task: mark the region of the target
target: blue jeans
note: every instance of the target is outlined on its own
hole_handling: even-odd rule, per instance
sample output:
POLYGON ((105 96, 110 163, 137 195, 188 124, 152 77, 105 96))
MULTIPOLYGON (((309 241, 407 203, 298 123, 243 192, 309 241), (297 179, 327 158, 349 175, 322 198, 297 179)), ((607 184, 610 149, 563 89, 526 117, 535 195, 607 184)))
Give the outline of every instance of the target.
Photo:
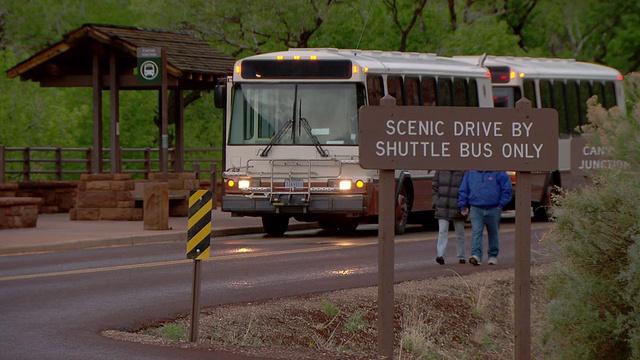
MULTIPOLYGON (((449 220, 443 219, 438 219, 439 229, 437 245, 437 257, 444 257, 445 255, 448 240, 449 230, 449 220)), ((454 225, 455 232, 457 240, 457 259, 465 259, 465 245, 464 222, 463 220, 452 220, 454 225)))
POLYGON ((502 212, 500 208, 484 209, 479 207, 471 206, 469 216, 472 226, 472 238, 471 255, 476 255, 482 262, 483 256, 483 232, 486 225, 487 229, 488 239, 488 257, 497 257, 499 252, 499 243, 498 234, 500 221, 502 212))

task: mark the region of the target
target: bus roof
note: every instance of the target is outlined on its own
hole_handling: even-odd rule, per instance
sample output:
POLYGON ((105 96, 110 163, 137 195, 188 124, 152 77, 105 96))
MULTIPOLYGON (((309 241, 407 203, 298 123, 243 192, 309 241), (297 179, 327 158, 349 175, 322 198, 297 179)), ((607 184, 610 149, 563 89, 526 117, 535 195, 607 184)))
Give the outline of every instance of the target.
MULTIPOLYGON (((623 77, 620 72, 613 68, 598 64, 578 61, 574 59, 544 58, 521 57, 505 56, 495 56, 489 55, 484 62, 484 66, 507 66, 516 71, 524 73, 525 78, 553 78, 576 79, 619 80, 623 77)), ((482 55, 476 56, 455 56, 452 58, 474 64, 480 63, 482 55)))
POLYGON ((300 59, 309 59, 311 55, 319 59, 342 59, 349 60, 363 68, 367 68, 369 73, 382 74, 413 74, 454 75, 480 77, 487 77, 488 69, 470 63, 430 53, 404 52, 371 50, 342 49, 329 48, 293 48, 286 51, 275 52, 256 55, 240 60, 251 59, 255 60, 266 59, 276 59, 279 55, 286 59, 294 59, 294 56, 300 56, 300 59))

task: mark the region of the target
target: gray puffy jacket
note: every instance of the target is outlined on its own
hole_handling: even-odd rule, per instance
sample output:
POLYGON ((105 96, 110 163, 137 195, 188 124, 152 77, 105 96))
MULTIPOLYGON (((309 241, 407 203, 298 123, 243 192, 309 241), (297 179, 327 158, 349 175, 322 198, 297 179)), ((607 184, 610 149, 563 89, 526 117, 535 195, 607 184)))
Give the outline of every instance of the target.
POLYGON ((464 171, 436 171, 433 179, 432 186, 433 207, 435 210, 435 218, 439 219, 456 220, 463 220, 466 218, 461 215, 458 205, 458 191, 464 175, 464 171))

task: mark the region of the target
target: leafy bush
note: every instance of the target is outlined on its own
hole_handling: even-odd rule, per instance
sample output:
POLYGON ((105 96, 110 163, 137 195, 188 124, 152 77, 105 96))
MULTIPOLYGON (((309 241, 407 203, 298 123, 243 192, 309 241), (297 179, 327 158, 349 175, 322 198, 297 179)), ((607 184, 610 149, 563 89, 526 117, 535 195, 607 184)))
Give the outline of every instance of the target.
MULTIPOLYGON (((552 250, 557 261, 548 289, 551 300, 547 307, 546 324, 543 340, 547 359, 619 359, 640 358, 640 203, 640 103, 636 102, 629 116, 621 115, 614 109, 607 111, 591 102, 589 109, 590 124, 582 129, 593 145, 604 146, 612 159, 621 160, 626 166, 589 173, 587 184, 578 190, 560 193, 555 199, 556 203, 557 224, 548 240, 548 247, 552 250)), ((630 98, 637 99, 640 74, 633 74, 628 77, 629 84, 636 84, 629 89, 630 98)))

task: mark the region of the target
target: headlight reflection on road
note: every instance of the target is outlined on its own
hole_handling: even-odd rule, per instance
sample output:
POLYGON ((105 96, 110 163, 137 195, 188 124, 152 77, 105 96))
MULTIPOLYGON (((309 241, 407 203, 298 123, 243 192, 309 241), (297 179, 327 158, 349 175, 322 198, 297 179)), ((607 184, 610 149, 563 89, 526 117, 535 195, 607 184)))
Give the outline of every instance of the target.
POLYGON ((329 272, 330 274, 335 275, 341 276, 350 275, 357 273, 356 269, 342 269, 340 270, 333 270, 329 272))
POLYGON ((234 249, 227 251, 230 253, 250 253, 255 252, 255 249, 244 247, 242 248, 234 249))

